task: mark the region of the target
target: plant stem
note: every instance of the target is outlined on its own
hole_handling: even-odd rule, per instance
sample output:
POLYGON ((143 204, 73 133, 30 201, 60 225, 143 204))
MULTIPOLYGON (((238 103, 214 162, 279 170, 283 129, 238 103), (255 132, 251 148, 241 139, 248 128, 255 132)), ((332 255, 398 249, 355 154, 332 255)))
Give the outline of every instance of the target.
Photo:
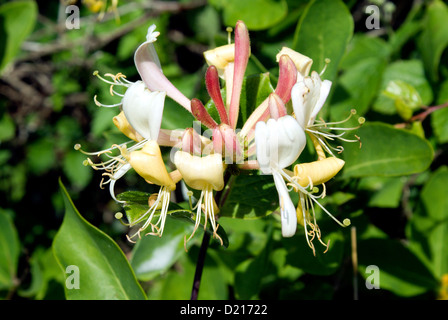
MULTIPOLYGON (((191 294, 191 300, 197 300, 199 292, 200 284, 207 251, 210 241, 210 234, 204 231, 204 233, 199 253, 197 261, 195 273, 193 282, 193 286, 191 294)), ((222 190, 217 192, 215 196, 215 200, 217 204, 219 204, 224 190, 226 189, 228 183, 231 176, 229 170, 226 170, 224 177, 225 186, 222 190)))
POLYGON ((194 278, 192 291, 191 296, 191 300, 197 300, 198 297, 201 278, 206 255, 206 252, 208 248, 210 240, 210 235, 208 232, 204 232, 203 240, 201 245, 197 262, 196 267, 194 278))

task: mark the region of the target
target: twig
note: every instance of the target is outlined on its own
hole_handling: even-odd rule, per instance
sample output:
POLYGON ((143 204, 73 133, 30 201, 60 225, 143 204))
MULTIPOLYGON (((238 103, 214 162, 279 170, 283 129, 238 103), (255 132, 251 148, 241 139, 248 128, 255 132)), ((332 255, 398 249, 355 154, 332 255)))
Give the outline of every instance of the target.
POLYGON ((352 256, 353 276, 353 298, 354 300, 358 300, 358 265, 357 246, 356 231, 356 227, 352 226, 354 227, 351 227, 351 244, 352 256))
POLYGON ((206 252, 208 248, 210 240, 210 235, 208 232, 204 232, 204 234, 201 245, 197 262, 196 267, 193 284, 193 287, 191 295, 191 300, 197 300, 199 292, 199 290, 202 274, 204 264, 206 256, 206 252))
MULTIPOLYGON (((193 286, 191 296, 191 300, 197 300, 199 292, 200 284, 207 251, 210 241, 210 235, 208 232, 204 232, 204 234, 199 253, 196 265, 196 268, 193 282, 193 286)), ((226 187, 216 193, 215 198, 216 203, 220 203, 221 198, 223 191, 226 187)), ((224 178, 224 185, 227 186, 231 175, 227 169, 224 178)))
MULTIPOLYGON (((62 51, 69 50, 79 46, 88 48, 90 52, 103 47, 112 41, 125 35, 137 27, 145 23, 150 18, 158 15, 163 12, 177 13, 182 11, 196 8, 205 5, 205 1, 201 0, 185 4, 173 1, 161 2, 163 1, 153 1, 144 6, 140 7, 145 9, 145 13, 138 19, 134 20, 106 35, 99 37, 85 37, 72 41, 62 41, 59 39, 54 42, 47 45, 41 45, 35 42, 24 42, 24 49, 34 50, 26 55, 17 59, 16 62, 33 60, 62 51)), ((81 25, 96 23, 98 19, 94 14, 85 18, 81 18, 81 25)), ((130 5, 119 7, 119 14, 124 14, 135 10, 135 5, 130 5)), ((61 24, 57 23, 55 31, 59 33, 67 30, 61 27, 61 24)), ((102 21, 107 21, 114 15, 109 13, 105 15, 102 21)))

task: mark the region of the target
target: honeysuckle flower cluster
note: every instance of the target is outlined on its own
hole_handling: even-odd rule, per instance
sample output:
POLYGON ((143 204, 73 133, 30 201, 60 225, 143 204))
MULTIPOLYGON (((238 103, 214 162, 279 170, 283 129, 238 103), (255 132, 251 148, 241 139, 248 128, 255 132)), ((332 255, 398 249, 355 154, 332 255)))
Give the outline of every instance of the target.
POLYGON ((219 225, 217 221, 219 210, 214 194, 226 187, 225 172, 229 166, 236 166, 241 170, 258 170, 260 174, 272 175, 278 193, 282 236, 291 238, 296 232, 298 223, 303 226, 308 244, 314 250, 312 240, 316 238, 324 244, 316 219, 314 205, 318 206, 342 226, 350 225, 348 218, 341 223, 318 202, 325 196, 325 183, 336 175, 344 165, 344 161, 336 157, 332 151, 342 152, 342 147, 333 147, 328 141, 339 139, 347 141, 343 136, 348 129, 335 127, 339 122, 327 123, 316 119, 327 98, 331 88, 331 81, 323 80, 317 72, 310 72, 313 60, 288 48, 283 48, 277 56, 279 76, 276 88, 253 112, 239 129, 238 124, 241 95, 246 68, 251 54, 248 29, 242 21, 238 21, 234 30, 234 42, 223 46, 203 52, 208 67, 205 76, 206 89, 220 120, 211 117, 210 112, 199 99, 185 97, 164 75, 154 45, 159 35, 154 24, 149 27, 146 39, 137 49, 134 56, 135 65, 141 79, 135 82, 129 82, 123 74, 94 74, 110 86, 110 93, 119 97, 119 101, 112 105, 101 104, 95 96, 94 101, 99 107, 111 107, 120 109, 112 120, 117 128, 131 140, 126 143, 112 145, 109 149, 91 153, 82 150, 80 145, 75 145, 76 149, 90 156, 107 157, 107 161, 95 162, 89 158, 84 162, 94 169, 104 171, 100 187, 108 184, 111 197, 118 202, 114 190, 115 183, 131 169, 135 170, 147 183, 160 186, 160 191, 148 198, 149 210, 132 223, 139 226, 138 231, 129 237, 130 241, 144 233, 151 235, 162 236, 170 202, 170 193, 176 189, 177 183, 182 180, 188 188, 201 191, 194 208, 195 229, 185 242, 192 238, 203 220, 205 228, 209 220, 214 238, 222 242, 218 232, 219 225), (165 97, 172 99, 189 112, 207 129, 208 134, 198 132, 194 127, 171 130, 161 129, 165 97), (307 134, 315 147, 317 160, 310 163, 296 163, 307 142, 307 134), (160 146, 173 147, 170 159, 176 170, 169 172, 162 158, 160 146), (299 201, 296 205, 291 201, 290 192, 298 192, 299 201), (115 87, 124 87, 126 91, 122 94, 116 91, 115 87), (343 130, 335 135, 334 130, 343 130), (222 94, 223 88, 225 92, 225 100, 222 94), (321 192, 317 186, 322 186, 321 192))

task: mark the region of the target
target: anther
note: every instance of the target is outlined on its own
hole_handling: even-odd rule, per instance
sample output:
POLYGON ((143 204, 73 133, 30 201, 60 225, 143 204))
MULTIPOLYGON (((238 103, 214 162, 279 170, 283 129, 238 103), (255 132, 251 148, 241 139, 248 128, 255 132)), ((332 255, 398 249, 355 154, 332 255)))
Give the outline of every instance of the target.
POLYGON ((118 212, 113 216, 118 220, 122 219, 123 215, 121 212, 118 212))

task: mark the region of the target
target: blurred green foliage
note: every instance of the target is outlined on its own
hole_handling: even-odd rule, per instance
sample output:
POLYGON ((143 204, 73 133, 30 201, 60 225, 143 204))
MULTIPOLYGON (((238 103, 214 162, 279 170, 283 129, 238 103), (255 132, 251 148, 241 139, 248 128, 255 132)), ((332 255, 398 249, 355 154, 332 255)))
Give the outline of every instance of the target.
MULTIPOLYGON (((282 239, 277 216, 277 195, 270 179, 257 179, 244 173, 236 177, 219 221, 228 238, 228 248, 213 240, 208 249, 198 299, 354 299, 436 299, 448 296, 441 278, 448 273, 448 166, 448 4, 444 1, 382 1, 380 5, 380 28, 369 30, 366 26, 368 1, 338 0, 247 0, 119 1, 116 13, 107 11, 101 19, 81 2, 72 1, 80 10, 80 29, 66 29, 66 2, 53 1, 0 1, 0 284, 0 299, 189 299, 202 235, 198 233, 185 252, 183 235, 191 233, 191 225, 182 214, 185 205, 179 193, 178 213, 170 216, 163 238, 144 237, 134 245, 126 240, 127 229, 113 215, 123 209, 110 198, 108 191, 99 189, 100 174, 82 165, 86 157, 72 148, 77 143, 92 151, 108 148, 120 135, 111 120, 117 110, 96 107, 92 100, 96 94, 102 103, 117 103, 108 91, 91 73, 123 73, 132 81, 138 76, 133 63, 133 52, 144 39, 149 25, 155 23, 161 35, 155 45, 165 74, 187 97, 208 101, 204 83, 204 51, 227 42, 226 28, 243 19, 249 28, 252 54, 246 75, 245 94, 269 92, 278 77, 275 56, 283 46, 288 46, 314 59, 313 69, 320 73, 328 57, 331 62, 322 77, 333 81, 332 91, 321 116, 326 119, 341 120, 354 109, 368 121, 358 132, 363 145, 345 144, 342 156, 346 162, 344 172, 328 183, 323 205, 338 217, 351 219, 352 227, 342 229, 322 212, 317 212, 325 243, 330 240, 330 249, 325 253, 318 247, 314 257, 301 230, 292 238, 282 239), (80 265, 85 273, 79 290, 67 289, 66 265, 80 265), (372 264, 380 269, 379 290, 367 288, 372 264)), ((189 126, 194 118, 173 102, 167 99, 162 128, 174 129, 189 126)), ((128 190, 152 192, 151 188, 131 173, 117 185, 117 193, 128 190)), ((306 151, 299 160, 307 161, 313 155, 306 151)), ((254 107, 249 104, 243 108, 248 113, 254 107)))

